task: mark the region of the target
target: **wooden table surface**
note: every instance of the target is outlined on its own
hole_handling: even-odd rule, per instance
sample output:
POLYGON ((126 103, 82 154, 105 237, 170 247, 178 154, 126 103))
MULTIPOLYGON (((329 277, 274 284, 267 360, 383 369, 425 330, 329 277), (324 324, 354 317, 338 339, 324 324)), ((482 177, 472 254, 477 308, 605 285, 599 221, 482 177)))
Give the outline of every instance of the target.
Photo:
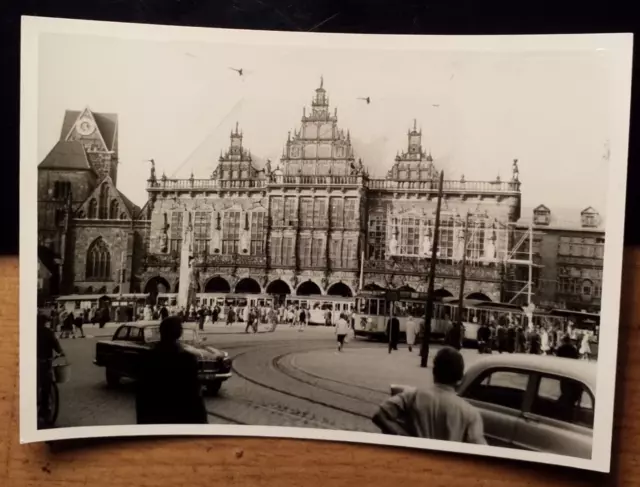
POLYGON ((234 438, 215 438, 117 439, 63 442, 50 446, 42 444, 20 445, 18 439, 18 258, 0 258, 0 426, 0 486, 70 486, 74 485, 107 486, 171 486, 182 485, 211 487, 212 483, 228 486, 253 485, 281 487, 297 485, 308 487, 325 485, 364 486, 422 485, 454 487, 501 486, 563 486, 640 485, 640 413, 640 389, 637 384, 640 378, 640 331, 638 326, 640 307, 636 298, 640 284, 640 249, 627 249, 625 253, 616 409, 612 474, 608 475, 508 460, 381 447, 313 441, 234 438))

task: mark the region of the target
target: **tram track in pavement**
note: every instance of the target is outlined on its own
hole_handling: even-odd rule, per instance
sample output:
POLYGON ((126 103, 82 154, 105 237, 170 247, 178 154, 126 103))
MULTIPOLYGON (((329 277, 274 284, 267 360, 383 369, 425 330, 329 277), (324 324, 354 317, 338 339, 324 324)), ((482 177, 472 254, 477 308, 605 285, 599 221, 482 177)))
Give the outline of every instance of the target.
MULTIPOLYGON (((369 420, 371 419, 371 415, 367 414, 348 408, 333 404, 323 400, 314 399, 265 382, 248 376, 245 372, 239 371, 237 365, 233 365, 233 370, 235 374, 248 382, 272 391, 319 406, 369 420)), ((316 347, 318 346, 292 352, 283 353, 270 360, 272 367, 281 374, 287 378, 314 388, 325 390, 332 394, 340 396, 372 406, 380 404, 372 401, 367 401, 355 396, 343 393, 327 387, 321 387, 311 382, 302 380, 285 372, 277 363, 278 359, 284 356, 294 353, 306 352, 320 350, 326 350, 328 346, 316 347)), ((237 354, 233 356, 234 362, 238 358, 245 356, 251 352, 251 349, 237 354)), ((277 348, 277 346, 270 346, 267 348, 277 348)))
MULTIPOLYGON (((250 399, 224 395, 219 398, 224 400, 225 404, 232 403, 240 404, 254 410, 261 410, 280 417, 289 419, 294 421, 297 426, 310 427, 325 429, 337 429, 334 425, 325 421, 315 419, 313 414, 307 412, 303 412, 280 405, 275 406, 263 404, 250 399)), ((239 357, 249 354, 258 347, 262 349, 267 348, 276 348, 291 344, 289 340, 279 340, 277 341, 262 342, 248 345, 245 343, 230 343, 229 345, 220 347, 231 352, 246 349, 240 353, 230 353, 231 358, 234 360, 239 357)), ((238 425, 255 425, 255 423, 247 422, 219 412, 214 410, 208 405, 207 412, 209 416, 221 419, 226 422, 238 425)), ((273 391, 307 401, 314 402, 303 396, 288 394, 278 389, 251 378, 247 378, 245 374, 240 373, 235 369, 233 369, 237 376, 249 382, 273 391)), ((322 349, 325 347, 313 348, 316 349, 322 349)))

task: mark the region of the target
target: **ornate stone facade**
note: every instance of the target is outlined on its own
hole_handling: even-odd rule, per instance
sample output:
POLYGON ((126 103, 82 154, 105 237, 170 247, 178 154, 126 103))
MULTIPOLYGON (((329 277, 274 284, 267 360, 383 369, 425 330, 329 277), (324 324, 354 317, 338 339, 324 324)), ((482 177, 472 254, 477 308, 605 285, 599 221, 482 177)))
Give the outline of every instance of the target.
MULTIPOLYGON (((407 147, 397 155, 385 179, 371 179, 363 161, 356 157, 349 132, 338 125, 337 109, 330 110, 328 95, 321 80, 309 108, 304 108, 299 127, 288 135, 277 167, 270 162, 257 169, 238 124, 231 132, 229 149, 223 152, 208 179, 172 179, 156 176, 154 163, 147 183, 148 203, 140 210, 116 189, 117 164, 105 165, 86 157, 87 187, 83 199, 74 199, 58 232, 66 247, 64 292, 86 292, 91 282, 99 282, 108 292, 121 284, 123 261, 126 290, 152 293, 179 291, 180 253, 189 227, 193 275, 201 292, 245 292, 352 295, 359 292, 361 268, 364 288, 406 288, 425 290, 432 247, 439 172, 430 154, 423 151, 422 134, 415 121, 407 134, 407 147), (104 269, 104 249, 109 249, 110 266, 104 269), (111 205, 117 205, 118 212, 111 212, 111 205)), ((464 295, 479 293, 493 300, 502 300, 505 287, 503 262, 513 240, 511 225, 520 217, 520 185, 515 168, 512 181, 488 181, 444 180, 442 222, 435 287, 443 294, 458 295, 461 253, 466 252, 468 262, 464 295), (463 244, 465 215, 470 214, 466 251, 463 244)), ((67 123, 85 133, 86 113, 75 112, 79 121, 67 123)), ((107 142, 117 148, 116 132, 107 142)), ((42 178, 53 173, 42 168, 42 178)), ((84 152, 95 149, 90 144, 84 152)))

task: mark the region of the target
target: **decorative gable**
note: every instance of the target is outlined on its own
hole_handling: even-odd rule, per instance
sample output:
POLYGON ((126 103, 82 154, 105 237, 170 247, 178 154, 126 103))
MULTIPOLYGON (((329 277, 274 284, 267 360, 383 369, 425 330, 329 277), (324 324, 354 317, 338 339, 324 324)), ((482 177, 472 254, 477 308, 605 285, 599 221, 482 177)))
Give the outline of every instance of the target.
POLYGON ((587 228, 594 228, 598 226, 600 218, 599 217, 599 213, 592 207, 588 207, 581 212, 581 223, 582 227, 587 228))
POLYGON ((533 221, 535 225, 549 225, 550 221, 551 213, 549 208, 544 205, 540 205, 533 210, 533 221))
POLYGON ((76 218, 94 219, 101 220, 131 220, 139 209, 121 193, 117 189, 108 175, 94 190, 76 211, 76 218))
POLYGON ((110 150, 105 141, 94 115, 88 107, 80 112, 67 112, 65 118, 65 124, 68 129, 67 135, 63 135, 65 141, 80 141, 88 152, 106 152, 110 150), (74 114, 78 114, 73 122, 69 124, 70 119, 72 119, 74 114))

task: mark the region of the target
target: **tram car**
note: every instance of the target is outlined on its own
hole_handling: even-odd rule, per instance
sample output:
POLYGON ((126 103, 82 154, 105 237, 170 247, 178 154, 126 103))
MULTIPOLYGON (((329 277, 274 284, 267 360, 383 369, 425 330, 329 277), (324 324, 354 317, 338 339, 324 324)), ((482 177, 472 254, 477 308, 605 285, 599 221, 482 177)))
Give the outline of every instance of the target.
POLYGON ((303 307, 310 311, 309 325, 325 325, 327 320, 328 312, 330 317, 331 325, 335 325, 339 318, 341 313, 345 313, 349 316, 354 312, 354 298, 350 297, 345 297, 325 295, 310 295, 308 296, 287 296, 285 302, 285 306, 294 306, 303 307))

